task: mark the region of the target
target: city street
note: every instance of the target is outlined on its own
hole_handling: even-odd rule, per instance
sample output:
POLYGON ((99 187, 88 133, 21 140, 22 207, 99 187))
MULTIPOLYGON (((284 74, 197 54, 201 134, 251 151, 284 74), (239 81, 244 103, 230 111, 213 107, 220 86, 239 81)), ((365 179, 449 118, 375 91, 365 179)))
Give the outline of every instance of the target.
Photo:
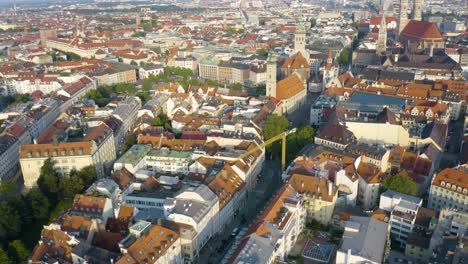
POLYGON ((281 173, 280 162, 277 160, 266 160, 264 166, 262 176, 260 177, 256 186, 248 195, 246 205, 241 212, 221 234, 211 239, 200 252, 199 263, 210 263, 214 264, 220 263, 234 242, 234 240, 231 236, 231 233, 236 227, 240 229, 253 223, 261 209, 264 207, 272 195, 281 185, 281 173))

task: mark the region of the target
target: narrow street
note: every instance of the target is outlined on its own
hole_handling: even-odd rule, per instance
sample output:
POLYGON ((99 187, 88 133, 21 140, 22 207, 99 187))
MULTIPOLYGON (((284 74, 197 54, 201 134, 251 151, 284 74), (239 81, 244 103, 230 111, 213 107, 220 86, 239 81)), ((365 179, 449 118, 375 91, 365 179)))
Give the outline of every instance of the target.
POLYGON ((256 217, 260 211, 267 203, 273 194, 281 185, 281 173, 280 162, 277 160, 265 160, 262 176, 260 177, 256 186, 247 196, 246 206, 244 207, 242 211, 221 234, 211 239, 201 251, 198 263, 207 263, 216 264, 220 263, 228 252, 235 240, 231 235, 232 232, 236 227, 240 230, 247 227, 255 221, 256 217))

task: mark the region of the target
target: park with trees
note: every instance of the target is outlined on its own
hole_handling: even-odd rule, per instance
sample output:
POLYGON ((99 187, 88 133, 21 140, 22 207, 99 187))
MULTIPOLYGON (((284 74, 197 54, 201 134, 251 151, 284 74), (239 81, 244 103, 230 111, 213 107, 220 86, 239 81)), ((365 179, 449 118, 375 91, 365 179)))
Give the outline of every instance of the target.
POLYGON ((4 264, 15 263, 19 263, 25 261, 40 237, 42 226, 58 218, 63 212, 71 207, 73 199, 75 195, 81 193, 96 180, 96 172, 95 167, 91 166, 84 167, 80 170, 73 170, 66 176, 62 176, 56 171, 53 160, 49 158, 46 160, 41 168, 37 186, 32 188, 29 192, 23 194, 13 191, 15 185, 10 181, 1 181, 0 187, 0 263, 4 264))

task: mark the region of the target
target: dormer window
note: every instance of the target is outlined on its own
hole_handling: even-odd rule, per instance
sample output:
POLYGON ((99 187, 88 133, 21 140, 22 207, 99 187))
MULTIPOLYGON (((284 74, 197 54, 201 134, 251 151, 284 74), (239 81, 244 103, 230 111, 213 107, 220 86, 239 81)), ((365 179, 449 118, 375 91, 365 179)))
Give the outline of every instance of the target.
POLYGON ((53 155, 55 158, 58 154, 58 153, 56 149, 54 149, 53 152, 52 156, 53 155))
POLYGON ((441 183, 442 188, 443 187, 445 187, 445 182, 443 180, 441 183))
POLYGON ((78 151, 78 155, 83 155, 83 148, 79 148, 78 151))
POLYGON ((73 157, 75 150, 74 152, 74 148, 71 148, 70 151, 70 155, 72 155, 73 157))
POLYGON ((47 157, 49 157, 49 151, 47 150, 44 151, 44 156, 47 157))
POLYGON ((62 149, 61 154, 62 156, 66 156, 66 149, 62 149))
POLYGON ((30 150, 27 155, 29 158, 32 158, 32 152, 30 150))
POLYGON ((451 189, 454 190, 456 190, 456 185, 452 185, 451 189))

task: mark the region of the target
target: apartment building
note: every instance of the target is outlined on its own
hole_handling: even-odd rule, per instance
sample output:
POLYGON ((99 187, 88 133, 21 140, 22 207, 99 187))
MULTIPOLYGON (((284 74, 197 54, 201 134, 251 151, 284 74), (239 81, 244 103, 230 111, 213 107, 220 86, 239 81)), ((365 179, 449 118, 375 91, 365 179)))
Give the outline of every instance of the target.
POLYGON ((358 191, 357 204, 361 206, 365 210, 370 210, 377 206, 378 206, 379 190, 381 186, 382 181, 385 176, 385 174, 381 172, 380 168, 378 168, 368 163, 362 162, 359 157, 355 164, 356 166, 356 173, 358 177, 358 191))
POLYGON ((57 171, 62 175, 66 175, 72 170, 78 170, 91 165, 95 167, 98 177, 104 177, 109 173, 113 163, 116 158, 116 149, 114 143, 113 131, 104 123, 99 126, 92 128, 82 141, 76 142, 58 142, 43 144, 23 144, 20 148, 20 163, 24 181, 25 188, 31 188, 36 185, 37 180, 40 175, 40 170, 45 160, 51 158, 57 171))
POLYGON ((219 82, 225 84, 241 83, 242 84, 247 80, 249 79, 249 66, 246 64, 229 62, 227 61, 223 61, 219 63, 218 68, 218 73, 219 71, 218 78, 219 82))
POLYGON ((212 191, 218 196, 219 202, 219 225, 222 227, 221 230, 224 230, 235 218, 246 202, 247 189, 245 183, 235 172, 229 164, 225 164, 224 168, 220 171, 216 178, 208 184, 208 188, 212 191))
POLYGON ((62 87, 63 83, 58 79, 54 77, 35 77, 37 78, 17 79, 11 79, 10 84, 13 88, 15 93, 25 94, 30 94, 35 91, 40 91, 46 94, 57 91, 62 87))
POLYGON ((351 216, 349 220, 346 223, 342 241, 336 255, 336 264, 355 263, 374 263, 376 264, 384 262, 387 249, 387 241, 389 233, 389 226, 387 223, 368 217, 361 217, 351 216))
POLYGON ((182 255, 180 238, 178 233, 170 229, 157 225, 153 225, 148 222, 140 220, 129 228, 129 235, 122 240, 119 244, 120 249, 123 254, 116 262, 116 264, 142 263, 161 264, 182 264, 184 263, 182 255))
POLYGON ((59 50, 65 52, 69 52, 74 53, 84 58, 90 58, 94 56, 99 49, 100 48, 99 46, 87 45, 75 45, 72 40, 62 39, 58 38, 48 37, 46 43, 46 47, 49 48, 59 50))
POLYGON ((198 65, 198 69, 200 78, 214 80, 219 80, 219 61, 206 59, 203 59, 198 65))
POLYGON ((307 220, 315 220, 325 225, 330 223, 338 195, 338 188, 330 181, 324 178, 320 178, 312 176, 308 176, 299 174, 293 174, 289 180, 289 184, 299 193, 306 193, 309 195, 304 199, 307 215, 307 220))
POLYGON ((24 144, 30 144, 33 138, 37 137, 44 129, 51 125, 59 113, 59 102, 53 99, 48 99, 36 104, 27 112, 22 113, 20 117, 16 119, 14 123, 7 127, 0 135, 0 180, 13 177, 17 172, 19 168, 20 150, 20 146, 24 144))
POLYGON ((171 150, 168 148, 162 148, 158 149, 154 149, 148 152, 145 158, 146 170, 162 173, 170 173, 174 174, 178 173, 183 174, 187 174, 189 171, 189 165, 192 161, 192 157, 191 152, 185 151, 181 151, 171 150))
POLYGON ((74 215, 83 216, 90 218, 99 219, 105 223, 106 223, 108 219, 114 217, 114 213, 111 199, 104 197, 97 197, 85 195, 75 195, 72 206, 70 210, 70 214, 74 215))
POLYGON ((136 69, 128 65, 120 64, 113 64, 109 67, 90 73, 89 75, 97 80, 98 86, 107 85, 111 85, 119 83, 135 83, 137 80, 137 74, 136 69))
POLYGON ((422 199, 412 196, 388 190, 380 195, 380 203, 379 208, 391 213, 390 216, 389 224, 391 228, 391 237, 402 244, 406 244, 407 239, 413 231, 416 221, 418 211, 422 205, 422 199))
POLYGON ((293 186, 287 184, 281 188, 262 213, 258 217, 254 226, 251 230, 243 239, 239 247, 231 257, 228 263, 252 263, 267 264, 285 261, 290 252, 294 246, 299 235, 304 228, 306 215, 306 209, 303 203, 305 196, 296 191, 293 186))
POLYGON ((447 168, 437 173, 433 179, 432 184, 430 189, 428 205, 430 209, 439 210, 446 208, 453 209, 468 213, 468 165, 465 165, 454 168, 447 168))
POLYGON ((180 229, 180 237, 183 256, 185 261, 190 262, 194 262, 199 256, 199 252, 208 241, 216 234, 220 232, 219 217, 219 199, 206 185, 200 185, 197 187, 190 187, 182 192, 174 198, 166 200, 164 204, 164 212, 165 218, 176 223, 180 229))

